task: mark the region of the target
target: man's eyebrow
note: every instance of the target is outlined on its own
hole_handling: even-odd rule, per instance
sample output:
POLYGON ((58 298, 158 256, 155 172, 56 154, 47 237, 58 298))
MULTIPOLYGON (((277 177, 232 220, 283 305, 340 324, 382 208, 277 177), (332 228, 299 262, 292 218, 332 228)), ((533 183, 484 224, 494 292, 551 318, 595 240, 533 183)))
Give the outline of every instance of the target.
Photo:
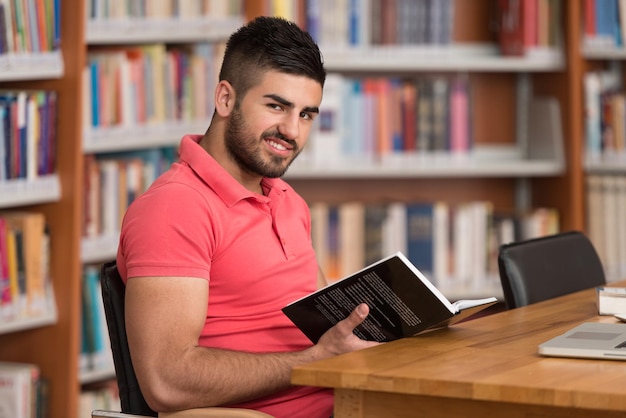
MULTIPOLYGON (((274 94, 267 94, 263 97, 269 98, 285 106, 293 109, 295 106, 294 102, 289 101, 282 97, 278 95, 274 94)), ((319 114, 319 108, 316 106, 308 106, 302 109, 302 111, 308 113, 314 113, 319 114)))

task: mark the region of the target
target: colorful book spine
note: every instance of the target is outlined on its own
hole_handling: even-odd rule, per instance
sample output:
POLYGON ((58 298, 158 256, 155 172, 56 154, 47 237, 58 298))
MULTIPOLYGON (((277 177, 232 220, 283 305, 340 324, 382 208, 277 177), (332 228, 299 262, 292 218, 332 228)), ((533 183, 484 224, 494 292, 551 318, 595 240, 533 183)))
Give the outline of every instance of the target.
POLYGON ((55 168, 56 132, 56 93, 51 91, 7 91, 0 93, 0 180, 7 180, 21 178, 32 180, 39 176, 53 173, 55 168))

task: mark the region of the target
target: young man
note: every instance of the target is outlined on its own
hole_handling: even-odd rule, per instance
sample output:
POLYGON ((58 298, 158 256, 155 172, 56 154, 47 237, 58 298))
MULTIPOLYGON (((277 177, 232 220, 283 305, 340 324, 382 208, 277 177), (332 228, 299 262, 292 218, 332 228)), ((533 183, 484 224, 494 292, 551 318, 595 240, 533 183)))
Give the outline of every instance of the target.
POLYGON ((144 396, 153 410, 164 411, 219 405, 226 405, 257 409, 278 417, 329 417, 332 412, 332 393, 327 390, 289 385, 292 367, 377 344, 360 340, 351 332, 368 315, 368 306, 360 305, 349 317, 332 328, 313 346, 280 310, 284 305, 315 290, 318 281, 324 282, 311 245, 309 212, 305 201, 280 178, 305 145, 321 101, 325 74, 319 49, 308 34, 284 19, 262 17, 237 30, 229 39, 215 95, 215 114, 204 136, 185 135, 180 146, 180 159, 131 205, 124 219, 117 259, 119 271, 126 282, 127 333, 134 367, 144 396))

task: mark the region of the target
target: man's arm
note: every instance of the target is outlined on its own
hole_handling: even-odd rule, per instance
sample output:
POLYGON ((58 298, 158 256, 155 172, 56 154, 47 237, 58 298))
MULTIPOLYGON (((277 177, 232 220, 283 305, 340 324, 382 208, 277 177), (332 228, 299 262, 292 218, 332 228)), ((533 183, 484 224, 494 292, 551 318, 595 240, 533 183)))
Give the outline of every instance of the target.
POLYGON ((166 411, 234 403, 256 398, 288 387, 292 368, 298 365, 379 344, 361 340, 352 333, 353 329, 364 320, 369 311, 366 305, 361 305, 346 319, 324 334, 317 345, 299 352, 258 354, 201 347, 197 346, 198 338, 204 325, 208 300, 208 283, 205 279, 172 277, 141 277, 128 280, 126 292, 126 322, 129 344, 134 368, 144 396, 151 408, 158 411, 166 411))

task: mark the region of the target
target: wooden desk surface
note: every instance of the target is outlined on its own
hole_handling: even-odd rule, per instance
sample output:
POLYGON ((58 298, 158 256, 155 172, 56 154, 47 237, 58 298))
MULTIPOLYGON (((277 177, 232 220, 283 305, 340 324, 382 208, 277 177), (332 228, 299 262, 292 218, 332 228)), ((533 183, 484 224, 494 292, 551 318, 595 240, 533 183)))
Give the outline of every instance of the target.
MULTIPOLYGON (((583 322, 618 322, 611 316, 597 316, 594 288, 555 299, 457 324, 447 329, 438 330, 299 367, 294 370, 291 381, 296 384, 336 388, 336 416, 373 416, 394 407, 402 394, 407 402, 407 394, 418 400, 414 406, 436 403, 439 408, 458 408, 442 412, 441 416, 457 416, 463 411, 474 409, 474 413, 463 416, 500 416, 493 414, 494 402, 502 405, 507 417, 574 416, 595 416, 580 413, 581 409, 602 412, 601 417, 626 416, 626 361, 606 360, 591 360, 543 357, 537 354, 537 345, 583 322), (363 397, 375 394, 387 405, 377 406, 363 397), (525 405, 525 413, 514 414, 512 407, 525 405), (342 407, 340 402, 351 403, 349 407, 342 407), (550 409, 549 413, 539 412, 546 407, 550 409), (367 409, 374 411, 371 415, 363 413, 367 409), (455 400, 458 406, 452 407, 451 400, 455 400)), ((626 281, 611 285, 626 286, 626 281)), ((405 409, 414 407, 405 402, 405 409)))

